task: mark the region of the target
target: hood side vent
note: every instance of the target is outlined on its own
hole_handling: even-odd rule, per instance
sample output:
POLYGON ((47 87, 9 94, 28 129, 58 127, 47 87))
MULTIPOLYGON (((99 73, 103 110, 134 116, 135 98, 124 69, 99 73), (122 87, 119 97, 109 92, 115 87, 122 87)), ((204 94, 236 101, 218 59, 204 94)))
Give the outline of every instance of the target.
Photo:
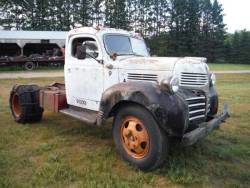
POLYGON ((195 73, 191 73, 183 72, 181 73, 180 82, 180 86, 195 87, 200 87, 204 86, 208 84, 208 76, 207 74, 195 73))
POLYGON ((128 73, 127 78, 129 80, 144 81, 148 81, 157 82, 158 78, 158 76, 154 74, 142 74, 132 73, 128 73))

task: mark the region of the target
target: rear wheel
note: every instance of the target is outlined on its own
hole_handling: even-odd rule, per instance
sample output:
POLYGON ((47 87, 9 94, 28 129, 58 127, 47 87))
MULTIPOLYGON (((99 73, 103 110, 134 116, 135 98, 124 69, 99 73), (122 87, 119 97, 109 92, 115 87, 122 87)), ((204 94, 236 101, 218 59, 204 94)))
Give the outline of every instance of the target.
POLYGON ((167 138, 164 132, 160 128, 150 112, 140 106, 134 105, 136 106, 128 106, 121 109, 117 114, 114 121, 113 134, 114 139, 116 147, 121 156, 132 165, 137 167, 143 170, 151 170, 156 168, 160 166, 164 161, 166 159, 168 146, 167 138))
POLYGON ((14 86, 11 92, 10 93, 9 103, 12 114, 13 117, 16 122, 21 123, 27 123, 40 121, 42 117, 43 111, 39 104, 39 87, 35 85, 17 85, 19 86, 14 86))
POLYGON ((26 62, 24 65, 25 70, 31 71, 32 70, 35 68, 35 64, 32 62, 26 62))
POLYGON ((12 111, 15 117, 19 118, 21 115, 22 109, 21 111, 21 106, 19 101, 19 97, 17 93, 13 93, 13 95, 11 101, 12 111))

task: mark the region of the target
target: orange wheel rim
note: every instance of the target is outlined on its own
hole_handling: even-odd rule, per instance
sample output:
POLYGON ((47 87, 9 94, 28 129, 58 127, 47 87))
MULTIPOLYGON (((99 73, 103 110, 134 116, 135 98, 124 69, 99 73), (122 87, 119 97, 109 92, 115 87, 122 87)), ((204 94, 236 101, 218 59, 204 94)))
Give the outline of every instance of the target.
POLYGON ((121 128, 121 140, 124 148, 128 154, 134 158, 139 159, 143 158, 148 154, 150 146, 150 140, 148 132, 143 123, 137 118, 132 116, 128 116, 123 120, 121 128))
POLYGON ((12 109, 15 116, 18 117, 21 115, 21 107, 19 102, 19 98, 17 94, 14 94, 12 98, 12 109))

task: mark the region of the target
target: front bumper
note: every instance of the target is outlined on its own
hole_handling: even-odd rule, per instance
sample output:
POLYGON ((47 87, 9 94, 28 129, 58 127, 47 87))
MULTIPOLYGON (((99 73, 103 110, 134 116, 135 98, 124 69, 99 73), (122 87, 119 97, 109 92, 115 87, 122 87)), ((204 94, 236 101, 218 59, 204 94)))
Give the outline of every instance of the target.
POLYGON ((230 118, 229 112, 229 108, 227 104, 225 104, 224 107, 224 109, 222 113, 216 116, 211 120, 208 122, 202 123, 195 129, 183 135, 182 141, 182 145, 187 146, 189 146, 204 138, 205 137, 216 128, 218 128, 222 122, 224 122, 229 116, 230 118))

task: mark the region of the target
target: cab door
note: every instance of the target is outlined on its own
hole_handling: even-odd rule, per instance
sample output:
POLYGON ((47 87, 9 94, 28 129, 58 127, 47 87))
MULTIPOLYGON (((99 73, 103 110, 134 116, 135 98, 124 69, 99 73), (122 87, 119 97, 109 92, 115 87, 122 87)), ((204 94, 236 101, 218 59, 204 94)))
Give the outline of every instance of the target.
POLYGON ((72 37, 69 41, 69 43, 66 60, 65 69, 64 68, 65 74, 65 80, 67 99, 68 104, 79 107, 97 111, 99 108, 101 98, 103 91, 103 64, 101 64, 96 60, 94 58, 98 59, 102 59, 101 49, 95 37, 91 35, 77 35, 76 37, 72 37), (85 59, 79 59, 77 56, 77 47, 80 45, 86 45, 87 43, 86 50, 87 54, 85 59))

